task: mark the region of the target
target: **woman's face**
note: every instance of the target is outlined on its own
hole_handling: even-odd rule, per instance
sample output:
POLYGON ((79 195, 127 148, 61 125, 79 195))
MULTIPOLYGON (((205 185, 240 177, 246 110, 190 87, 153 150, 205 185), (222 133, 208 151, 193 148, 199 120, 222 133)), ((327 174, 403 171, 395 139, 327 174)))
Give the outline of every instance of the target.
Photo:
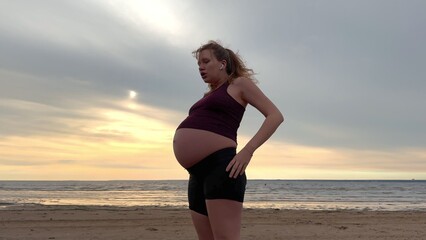
POLYGON ((213 53, 211 49, 207 49, 200 52, 198 57, 198 61, 199 71, 201 76, 204 81, 204 82, 212 84, 216 83, 220 81, 221 71, 225 69, 225 66, 221 67, 222 63, 217 60, 213 53))

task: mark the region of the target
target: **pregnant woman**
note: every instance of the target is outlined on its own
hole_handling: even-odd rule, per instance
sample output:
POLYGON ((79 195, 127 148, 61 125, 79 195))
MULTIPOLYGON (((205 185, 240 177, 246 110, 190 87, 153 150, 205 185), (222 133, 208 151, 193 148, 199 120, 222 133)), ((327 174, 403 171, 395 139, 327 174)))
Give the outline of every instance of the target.
POLYGON ((204 96, 190 108, 188 117, 178 126, 174 137, 173 146, 176 159, 190 174, 188 186, 188 199, 192 220, 200 240, 240 239, 241 218, 246 182, 245 171, 256 149, 262 145, 275 131, 284 119, 277 107, 266 97, 253 81, 253 71, 247 68, 240 57, 231 50, 223 47, 216 42, 211 41, 194 51, 194 55, 198 62, 199 72, 203 81, 209 85, 209 91, 204 96), (237 153, 237 131, 248 103, 252 105, 265 116, 264 122, 256 133, 244 147, 237 153))

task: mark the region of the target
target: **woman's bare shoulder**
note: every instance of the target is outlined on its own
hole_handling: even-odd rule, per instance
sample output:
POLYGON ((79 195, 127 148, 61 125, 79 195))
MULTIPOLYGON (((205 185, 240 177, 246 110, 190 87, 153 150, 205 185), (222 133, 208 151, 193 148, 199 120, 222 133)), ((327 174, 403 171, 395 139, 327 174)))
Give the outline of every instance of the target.
POLYGON ((239 87, 244 87, 248 86, 255 85, 255 82, 251 79, 247 77, 238 77, 233 80, 233 84, 234 84, 239 87))

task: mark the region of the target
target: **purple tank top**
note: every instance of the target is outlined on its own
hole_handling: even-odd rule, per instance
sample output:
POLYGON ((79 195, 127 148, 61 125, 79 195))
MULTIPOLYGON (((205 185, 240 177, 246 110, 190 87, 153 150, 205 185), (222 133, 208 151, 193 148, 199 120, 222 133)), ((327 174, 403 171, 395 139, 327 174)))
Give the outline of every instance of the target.
POLYGON ((237 102, 233 97, 228 94, 227 89, 230 83, 226 82, 217 89, 203 97, 190 108, 188 117, 179 125, 177 129, 182 128, 190 128, 210 131, 229 138, 237 142, 237 129, 239 128, 245 109, 242 105, 237 102))

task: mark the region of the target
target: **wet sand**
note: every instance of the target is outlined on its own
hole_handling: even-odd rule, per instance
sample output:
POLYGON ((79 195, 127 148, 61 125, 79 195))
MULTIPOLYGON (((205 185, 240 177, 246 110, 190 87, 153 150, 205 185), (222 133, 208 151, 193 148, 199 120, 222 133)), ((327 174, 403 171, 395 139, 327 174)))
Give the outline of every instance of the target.
MULTIPOLYGON (((0 209, 0 240, 51 239, 79 240, 90 239, 106 239, 110 240, 121 239, 125 240, 138 239, 156 240, 197 239, 188 211, 184 209, 161 207, 137 207, 127 208, 84 206, 27 206, 0 209)), ((394 239, 426 239, 426 212, 406 211, 390 212, 382 211, 351 211, 347 210, 331 211, 287 210, 264 209, 243 209, 242 239, 247 240, 297 239, 307 240, 312 239, 326 240, 381 239, 385 240, 394 239)))

